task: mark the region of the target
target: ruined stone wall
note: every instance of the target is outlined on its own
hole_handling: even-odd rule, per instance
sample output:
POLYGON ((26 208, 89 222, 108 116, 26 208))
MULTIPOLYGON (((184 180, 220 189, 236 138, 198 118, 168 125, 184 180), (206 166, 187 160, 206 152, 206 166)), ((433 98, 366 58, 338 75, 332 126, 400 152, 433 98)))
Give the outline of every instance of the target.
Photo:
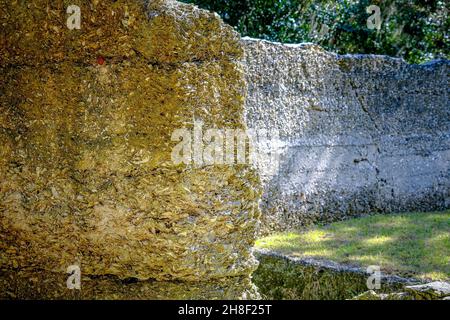
POLYGON ((329 53, 314 45, 285 45, 250 39, 244 39, 249 90, 246 106, 247 120, 250 127, 279 131, 280 139, 274 139, 265 152, 279 154, 279 170, 261 170, 265 189, 262 205, 264 230, 287 229, 320 221, 331 221, 371 212, 399 212, 421 210, 439 210, 450 207, 450 120, 449 85, 450 63, 446 61, 437 61, 421 65, 409 65, 401 60, 382 56, 362 55, 341 56, 329 53))
POLYGON ((259 178, 250 165, 214 166, 175 165, 170 156, 177 142, 170 140, 175 129, 191 127, 195 118, 210 126, 244 130, 244 98, 246 87, 241 61, 243 52, 238 35, 215 14, 173 1, 110 0, 106 1, 72 0, 69 4, 81 7, 81 30, 66 27, 68 1, 25 1, 0 0, 1 29, 0 34, 0 255, 1 298, 9 292, 20 298, 35 297, 64 298, 68 293, 64 275, 68 266, 77 265, 84 276, 114 276, 118 279, 136 278, 160 281, 159 291, 152 285, 152 295, 140 298, 229 298, 256 297, 249 277, 257 264, 251 252, 258 220, 259 178), (48 271, 57 275, 42 278, 48 271), (27 277, 27 271, 36 275, 27 277))

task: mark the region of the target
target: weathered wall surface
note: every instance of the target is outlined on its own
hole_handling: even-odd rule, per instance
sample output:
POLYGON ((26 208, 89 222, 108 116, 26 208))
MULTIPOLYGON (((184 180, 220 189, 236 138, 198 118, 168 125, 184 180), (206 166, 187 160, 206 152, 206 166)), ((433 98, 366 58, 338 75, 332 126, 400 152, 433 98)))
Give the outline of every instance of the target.
POLYGON ((392 212, 422 210, 438 210, 450 207, 450 120, 449 87, 450 62, 438 61, 419 66, 407 64, 401 60, 381 56, 359 55, 340 56, 326 52, 314 45, 285 45, 244 38, 249 89, 246 108, 248 125, 257 129, 279 130, 280 140, 272 143, 267 151, 279 154, 281 163, 277 172, 261 169, 265 187, 262 205, 264 229, 284 229, 321 221, 329 221, 369 212, 392 212))
MULTIPOLYGON (((214 14, 174 1, 89 1, 75 0, 70 3, 81 7, 81 30, 69 30, 66 26, 66 1, 0 1, 1 22, 0 58, 0 268, 21 274, 26 271, 65 273, 68 266, 79 265, 83 275, 114 275, 120 278, 154 279, 161 282, 161 298, 184 297, 186 287, 194 290, 190 297, 229 298, 252 297, 255 293, 249 278, 257 263, 251 253, 258 217, 259 180, 254 170, 248 165, 199 167, 173 164, 170 154, 177 143, 170 140, 173 130, 191 126, 194 118, 210 126, 245 129, 244 112, 245 79, 241 64, 243 51, 237 34, 214 14)), ((31 290, 31 283, 20 283, 23 288, 1 288, 24 298, 31 290)), ((42 297, 52 297, 56 292, 41 293, 42 297)), ((49 289, 64 286, 64 282, 51 285, 49 289)))

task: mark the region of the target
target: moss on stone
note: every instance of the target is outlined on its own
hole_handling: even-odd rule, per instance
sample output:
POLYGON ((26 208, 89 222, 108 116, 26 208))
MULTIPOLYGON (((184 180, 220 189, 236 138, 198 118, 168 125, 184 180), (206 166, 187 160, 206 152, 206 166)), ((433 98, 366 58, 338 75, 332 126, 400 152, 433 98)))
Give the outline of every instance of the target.
MULTIPOLYGON (((363 292, 367 291, 367 274, 351 271, 337 271, 329 268, 304 264, 293 261, 288 258, 277 255, 258 253, 258 258, 260 262, 259 267, 253 275, 253 280, 260 292, 263 298, 273 300, 337 300, 350 299, 363 292)), ((404 287, 401 283, 390 282, 382 284, 381 292, 385 293, 394 291, 404 287)))

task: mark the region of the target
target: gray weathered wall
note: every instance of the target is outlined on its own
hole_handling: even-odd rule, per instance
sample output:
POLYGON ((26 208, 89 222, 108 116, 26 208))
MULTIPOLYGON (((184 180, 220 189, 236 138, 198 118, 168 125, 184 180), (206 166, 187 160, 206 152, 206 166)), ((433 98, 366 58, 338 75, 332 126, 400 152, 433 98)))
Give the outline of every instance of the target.
POLYGON ((263 202, 264 229, 285 229, 320 221, 329 221, 370 212, 398 212, 420 210, 438 210, 450 207, 450 114, 448 77, 450 69, 449 61, 437 61, 422 65, 409 65, 402 60, 383 56, 363 55, 351 55, 341 56, 329 53, 314 45, 285 45, 244 38, 249 89, 246 109, 248 125, 256 129, 279 130, 280 140, 271 144, 268 152, 278 153, 281 159, 278 171, 262 169, 265 191, 263 202))

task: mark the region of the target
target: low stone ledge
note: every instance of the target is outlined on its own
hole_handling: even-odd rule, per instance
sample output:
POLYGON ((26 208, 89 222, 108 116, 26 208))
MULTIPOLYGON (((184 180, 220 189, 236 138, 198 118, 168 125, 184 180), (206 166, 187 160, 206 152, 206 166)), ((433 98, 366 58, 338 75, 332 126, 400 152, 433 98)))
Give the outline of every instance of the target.
POLYGON ((450 283, 439 281, 433 282, 424 284, 411 286, 407 286, 404 288, 404 292, 399 292, 388 294, 379 294, 372 290, 366 292, 353 298, 353 300, 450 300, 450 283))
MULTIPOLYGON (((263 297, 268 299, 305 300, 333 300, 350 299, 367 291, 367 281, 370 275, 366 270, 360 267, 349 266, 330 261, 307 258, 301 258, 289 256, 269 250, 263 250, 257 249, 254 253, 260 263, 258 268, 253 275, 253 280, 263 297)), ((379 291, 382 294, 388 294, 402 290, 405 286, 421 284, 424 282, 417 279, 405 278, 395 275, 381 274, 381 287, 379 291)))

